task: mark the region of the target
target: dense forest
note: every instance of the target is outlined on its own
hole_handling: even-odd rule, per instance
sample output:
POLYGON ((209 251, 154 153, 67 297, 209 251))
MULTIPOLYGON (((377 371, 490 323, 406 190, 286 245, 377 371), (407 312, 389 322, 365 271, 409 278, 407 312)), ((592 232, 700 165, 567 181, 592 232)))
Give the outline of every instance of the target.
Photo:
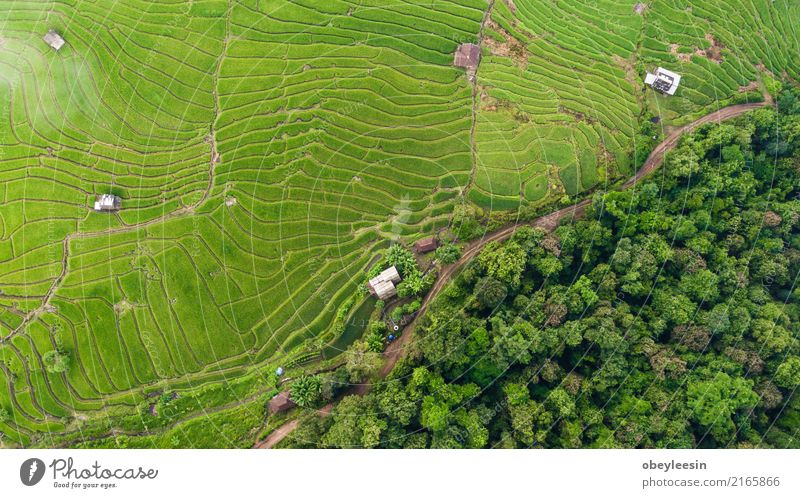
MULTIPOLYGON (((346 396, 327 418, 306 409, 299 428, 283 444, 292 447, 583 448, 799 447, 800 401, 795 393, 800 381, 800 291, 797 287, 800 257, 800 101, 796 92, 785 92, 780 100, 782 112, 759 109, 730 124, 706 126, 684 137, 657 174, 630 190, 596 194, 585 218, 562 225, 551 233, 522 227, 507 242, 489 244, 439 296, 417 326, 413 348, 388 377, 365 396, 346 396)), ((357 366, 362 357, 351 351, 348 358, 357 366)))

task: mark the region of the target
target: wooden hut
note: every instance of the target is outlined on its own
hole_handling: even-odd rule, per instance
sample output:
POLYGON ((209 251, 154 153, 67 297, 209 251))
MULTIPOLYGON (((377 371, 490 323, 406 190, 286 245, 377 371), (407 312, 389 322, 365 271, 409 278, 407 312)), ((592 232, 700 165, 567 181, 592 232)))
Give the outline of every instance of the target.
POLYGON ((415 251, 419 254, 426 253, 435 250, 438 246, 438 242, 435 237, 429 237, 420 240, 415 243, 415 251))
POLYGON ((277 413, 285 411, 297 405, 290 399, 290 395, 289 391, 282 391, 276 395, 269 401, 268 405, 268 409, 270 413, 277 413))
POLYGON ((479 45, 469 43, 467 44, 461 44, 457 49, 454 56, 454 66, 473 70, 476 69, 480 61, 481 55, 481 49, 479 45))

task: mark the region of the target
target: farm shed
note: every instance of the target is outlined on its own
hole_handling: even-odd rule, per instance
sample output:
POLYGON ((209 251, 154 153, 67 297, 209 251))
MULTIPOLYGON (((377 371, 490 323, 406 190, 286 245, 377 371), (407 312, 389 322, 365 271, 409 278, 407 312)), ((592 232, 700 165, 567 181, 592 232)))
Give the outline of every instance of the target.
POLYGON ((438 247, 438 243, 435 237, 429 237, 420 240, 415 243, 415 251, 420 254, 429 252, 434 250, 438 247))
POLYGON ((375 295, 380 299, 387 299, 397 294, 397 292, 394 284, 400 282, 401 278, 396 268, 393 266, 383 271, 377 276, 369 280, 368 285, 371 294, 375 295))
POLYGON ((674 95, 679 85, 681 78, 682 77, 678 74, 660 67, 659 66, 654 74, 648 72, 645 79, 645 83, 649 85, 661 93, 669 95, 674 95))
POLYGON ((289 391, 282 391, 276 395, 270 400, 268 404, 268 408, 270 413, 278 413, 289 409, 297 405, 290 399, 289 391))
POLYGON ((120 197, 110 194, 102 194, 96 198, 94 205, 94 210, 101 212, 118 211, 121 207, 121 201, 120 197))
POLYGON ((455 52, 454 61, 454 66, 469 69, 476 69, 479 63, 481 55, 481 50, 479 45, 473 44, 461 44, 455 52))
POLYGON ((51 29, 44 35, 43 40, 52 48, 56 51, 60 50, 64 46, 66 42, 56 31, 51 29))

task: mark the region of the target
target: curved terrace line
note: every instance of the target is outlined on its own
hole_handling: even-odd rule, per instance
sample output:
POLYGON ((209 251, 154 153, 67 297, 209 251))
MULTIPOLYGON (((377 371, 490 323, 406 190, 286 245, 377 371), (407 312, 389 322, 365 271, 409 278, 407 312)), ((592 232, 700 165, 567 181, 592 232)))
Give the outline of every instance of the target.
MULTIPOLYGON (((449 281, 489 243, 508 239, 519 227, 530 226, 549 232, 557 228, 563 220, 568 218, 577 219, 584 216, 586 208, 591 202, 590 197, 579 202, 529 221, 518 222, 490 233, 480 239, 467 244, 460 259, 456 262, 443 268, 431 289, 423 300, 419 311, 400 337, 395 342, 391 343, 383 353, 384 363, 379 373, 379 383, 389 374, 399 360, 405 354, 416 327, 429 305, 445 287, 449 281)), ((719 109, 673 131, 655 147, 639 170, 620 186, 620 190, 627 190, 659 168, 664 160, 666 153, 675 148, 681 136, 704 124, 718 123, 738 117, 749 111, 771 105, 771 100, 767 99, 763 102, 739 104, 719 109)), ((254 448, 263 449, 271 449, 297 428, 298 422, 295 418, 275 429, 264 439, 255 443, 254 448)), ((349 394, 365 395, 376 384, 359 384, 354 386, 349 394)), ((326 417, 330 412, 329 406, 319 412, 326 417)))

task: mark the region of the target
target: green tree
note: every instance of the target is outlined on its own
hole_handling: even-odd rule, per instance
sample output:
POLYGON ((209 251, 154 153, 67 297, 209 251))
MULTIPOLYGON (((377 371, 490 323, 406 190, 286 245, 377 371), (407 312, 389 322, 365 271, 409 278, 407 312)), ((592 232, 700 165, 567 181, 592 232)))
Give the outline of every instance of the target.
POLYGON ((475 286, 475 297, 480 304, 487 308, 495 308, 505 299, 508 293, 508 289, 504 283, 492 277, 484 277, 477 282, 475 286))
POLYGON ((542 404, 531 399, 527 388, 524 384, 514 383, 508 383, 503 388, 506 398, 514 439, 524 446, 530 446, 536 443, 541 444, 545 442, 553 422, 552 414, 546 410, 542 404))
POLYGON ((403 281, 398 284, 397 288, 398 296, 403 297, 413 296, 422 293, 425 289, 426 283, 421 272, 415 268, 405 272, 403 281))
POLYGON ((345 367, 351 382, 356 383, 361 382, 376 374, 380 367, 381 363, 381 357, 380 353, 371 350, 365 341, 357 341, 345 351, 345 367))
POLYGON ((317 405, 321 399, 322 383, 320 378, 315 375, 303 375, 292 382, 290 386, 290 398, 298 405, 302 407, 312 407, 317 405))
POLYGON ((391 382, 383 385, 377 392, 377 403, 382 413, 386 415, 391 420, 402 425, 408 425, 417 414, 418 410, 417 404, 409 392, 398 382, 391 382))
POLYGON ((446 265, 454 263, 460 258, 461 254, 461 250, 455 245, 451 243, 447 243, 437 248, 435 252, 435 259, 442 263, 446 265))
POLYGON ((321 402, 327 403, 333 401, 337 395, 339 393, 350 386, 349 376, 345 368, 340 367, 330 372, 322 373, 318 375, 321 383, 320 396, 321 402))
POLYGON ((800 357, 796 356, 792 356, 778 366, 775 376, 775 383, 781 387, 792 390, 799 386, 800 386, 800 357))
POLYGON ((388 426, 387 422, 381 419, 373 395, 369 394, 363 396, 347 396, 338 403, 333 410, 331 417, 333 421, 328 431, 321 440, 322 446, 337 448, 374 448, 379 446, 382 440, 382 436, 388 426))
POLYGON ((52 373, 61 373, 66 372, 69 368, 70 359, 68 354, 60 350, 50 350, 43 354, 42 359, 47 372, 52 373))
POLYGON ((563 270, 563 264, 559 259, 551 255, 543 257, 535 258, 533 262, 533 266, 545 277, 550 277, 557 274, 563 270))
POLYGON ((391 266, 395 266, 402 277, 405 279, 414 271, 418 271, 416 260, 413 254, 407 249, 401 245, 397 244, 393 244, 387 251, 385 257, 387 267, 391 266))
POLYGON ((758 397, 752 389, 752 381, 739 377, 732 377, 723 372, 719 372, 710 379, 696 380, 690 381, 687 388, 688 405, 692 412, 692 417, 718 442, 724 445, 730 444, 735 436, 736 426, 732 417, 740 410, 754 407, 758 401, 758 397))
POLYGON ((698 302, 702 301, 709 302, 715 301, 719 295, 718 276, 714 273, 705 269, 692 273, 684 274, 681 279, 680 288, 686 295, 698 302))
POLYGON ((369 350, 375 352, 379 353, 384 350, 385 342, 385 334, 377 331, 371 331, 367 336, 365 341, 369 350))
POLYGON ((485 246, 478 257, 478 261, 483 267, 489 276, 504 283, 512 287, 519 287, 521 276, 525 268, 526 256, 524 249, 515 241, 510 241, 503 245, 496 242, 491 242, 485 246))

